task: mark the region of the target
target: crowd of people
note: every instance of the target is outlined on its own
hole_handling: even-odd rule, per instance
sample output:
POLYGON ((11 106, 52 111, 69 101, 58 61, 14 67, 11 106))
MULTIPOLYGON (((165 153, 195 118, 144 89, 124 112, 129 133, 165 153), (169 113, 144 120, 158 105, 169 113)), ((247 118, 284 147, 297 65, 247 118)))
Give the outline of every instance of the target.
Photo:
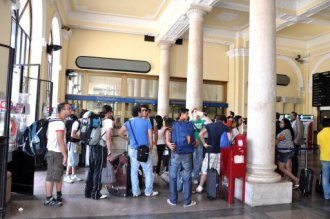
MULTIPOLYGON (((179 110, 177 119, 159 116, 151 117, 151 111, 147 105, 135 105, 132 109, 132 117, 122 125, 116 121, 116 126, 120 127, 118 133, 120 138, 124 139, 129 146, 130 173, 133 198, 143 194, 148 197, 158 196, 159 192, 154 189, 154 174, 161 175, 166 172, 168 177, 169 189, 169 197, 166 202, 173 207, 179 203, 178 192, 182 192, 182 200, 184 208, 196 205, 196 201, 192 199, 192 192, 202 193, 204 188, 208 168, 214 168, 220 175, 220 151, 219 144, 221 135, 226 132, 231 143, 234 144, 236 136, 240 134, 246 135, 246 126, 247 120, 231 111, 227 117, 223 115, 216 115, 213 120, 209 119, 207 114, 197 109, 190 110, 183 108, 179 110), (189 137, 187 145, 193 145, 192 150, 180 151, 177 139, 178 131, 174 128, 174 124, 182 122, 190 124, 194 127, 193 137, 189 137), (147 160, 141 162, 138 152, 141 146, 149 147, 149 153, 147 160), (144 191, 141 191, 139 176, 142 167, 144 178, 144 191), (157 154, 153 156, 151 155, 155 146, 157 154)), ((78 155, 81 150, 79 142, 82 117, 87 111, 83 110, 80 115, 72 124, 70 129, 66 127, 66 123, 75 113, 74 108, 67 103, 60 103, 57 108, 58 114, 51 117, 54 121, 49 123, 47 135, 48 139, 47 147, 48 149, 47 158, 46 195, 45 206, 62 206, 62 194, 63 166, 67 167, 64 181, 69 183, 82 180, 75 174, 79 159, 78 155), (53 189, 54 185, 56 190, 56 196, 53 196, 53 189), (66 137, 66 131, 71 133, 66 137)), ((85 183, 85 197, 97 200, 108 196, 101 193, 102 186, 100 174, 106 165, 106 161, 112 160, 112 135, 115 124, 112 107, 108 105, 104 105, 100 114, 102 121, 101 135, 99 143, 95 146, 89 148, 89 168, 85 183)), ((303 143, 303 127, 296 112, 291 112, 291 121, 285 118, 279 121, 277 114, 275 141, 276 147, 276 162, 281 175, 292 181, 294 189, 299 187, 299 180, 293 166, 298 165, 292 162, 297 155, 295 148, 299 148, 303 143)), ((324 175, 329 176, 329 149, 326 149, 326 138, 320 136, 322 168, 324 175)), ((329 183, 323 180, 326 200, 330 198, 329 183)), ((329 136, 328 129, 324 129, 325 135, 329 136)), ((179 130, 183 132, 188 130, 179 130)))

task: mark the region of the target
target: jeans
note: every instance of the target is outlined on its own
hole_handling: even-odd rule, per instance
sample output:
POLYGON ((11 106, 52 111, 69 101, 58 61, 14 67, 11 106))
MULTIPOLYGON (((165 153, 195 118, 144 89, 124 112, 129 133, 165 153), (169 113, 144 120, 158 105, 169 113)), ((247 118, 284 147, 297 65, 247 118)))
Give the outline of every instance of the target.
POLYGON ((203 158, 203 147, 202 145, 198 145, 194 150, 193 157, 193 180, 198 180, 199 178, 199 174, 201 169, 203 158))
POLYGON ((106 164, 107 153, 107 149, 108 148, 97 145, 98 146, 90 146, 89 163, 89 169, 86 181, 85 190, 85 197, 91 197, 94 199, 98 199, 101 195, 100 190, 102 189, 101 178, 101 173, 103 168, 106 164))
POLYGON ((330 181, 329 183, 330 175, 330 161, 321 161, 322 167, 322 183, 324 194, 324 199, 330 199, 330 181))
POLYGON ((131 172, 131 178, 132 190, 133 196, 137 196, 141 194, 138 177, 138 173, 140 165, 142 166, 143 172, 145 176, 145 189, 144 193, 149 196, 153 191, 153 183, 154 179, 153 174, 153 170, 152 157, 150 152, 149 151, 149 156, 147 162, 139 162, 137 159, 137 150, 135 149, 130 149, 129 154, 130 158, 131 172))
POLYGON ((170 193, 170 197, 169 197, 171 202, 176 204, 178 200, 177 182, 178 178, 179 169, 182 167, 183 190, 182 196, 183 194, 183 201, 184 205, 188 205, 191 203, 192 183, 192 179, 191 175, 192 169, 192 154, 183 154, 171 153, 169 168, 169 176, 170 180, 169 185, 170 193))

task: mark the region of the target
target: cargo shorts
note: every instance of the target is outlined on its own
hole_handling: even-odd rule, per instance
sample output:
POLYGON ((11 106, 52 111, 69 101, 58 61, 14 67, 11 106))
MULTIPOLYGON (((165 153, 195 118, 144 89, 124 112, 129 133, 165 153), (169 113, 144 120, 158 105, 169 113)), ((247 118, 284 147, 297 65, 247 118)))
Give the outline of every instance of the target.
POLYGON ((62 177, 64 173, 63 158, 63 156, 61 152, 48 151, 47 156, 46 154, 47 164, 47 170, 46 181, 53 182, 60 182, 62 177))

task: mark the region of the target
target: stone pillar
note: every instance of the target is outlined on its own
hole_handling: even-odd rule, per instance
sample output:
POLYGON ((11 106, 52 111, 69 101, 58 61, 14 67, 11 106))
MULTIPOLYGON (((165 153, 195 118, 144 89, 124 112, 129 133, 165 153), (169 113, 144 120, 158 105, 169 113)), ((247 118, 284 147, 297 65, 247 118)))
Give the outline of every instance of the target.
POLYGON ((191 8, 187 13, 189 20, 189 30, 188 53, 187 80, 186 103, 186 108, 191 109, 196 108, 201 109, 203 102, 203 94, 202 90, 203 80, 203 24, 204 16, 207 11, 200 8, 191 8))
MULTIPOLYGON (((247 141, 247 173, 245 187, 245 202, 251 206, 269 205, 285 203, 292 203, 292 183, 288 181, 281 181, 281 176, 274 172, 275 168, 274 162, 275 148, 275 125, 276 81, 275 61, 276 57, 275 30, 275 1, 250 0, 250 24, 249 61, 248 94, 248 118, 247 141)), ((235 185, 235 196, 237 197, 241 185, 238 181, 235 185)))
POLYGON ((250 3, 250 45, 249 53, 248 102, 248 132, 247 136, 249 144, 248 163, 248 173, 247 180, 253 182, 275 182, 280 180, 280 176, 274 172, 275 168, 274 161, 275 105, 276 101, 276 74, 275 67, 276 53, 275 30, 275 1, 268 1, 252 0, 250 3))
POLYGON ((172 44, 170 41, 161 41, 159 42, 160 50, 160 68, 158 90, 158 99, 157 114, 163 117, 164 116, 168 116, 169 110, 169 93, 170 73, 170 48, 172 44))

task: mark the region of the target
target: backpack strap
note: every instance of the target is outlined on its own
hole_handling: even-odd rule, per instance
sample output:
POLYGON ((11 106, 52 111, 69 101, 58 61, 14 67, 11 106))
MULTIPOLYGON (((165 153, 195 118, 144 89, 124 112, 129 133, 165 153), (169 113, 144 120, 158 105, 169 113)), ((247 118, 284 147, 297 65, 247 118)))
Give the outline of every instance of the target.
POLYGON ((134 139, 138 145, 139 145, 139 144, 135 136, 134 131, 132 127, 131 122, 129 119, 128 121, 131 128, 134 139))

